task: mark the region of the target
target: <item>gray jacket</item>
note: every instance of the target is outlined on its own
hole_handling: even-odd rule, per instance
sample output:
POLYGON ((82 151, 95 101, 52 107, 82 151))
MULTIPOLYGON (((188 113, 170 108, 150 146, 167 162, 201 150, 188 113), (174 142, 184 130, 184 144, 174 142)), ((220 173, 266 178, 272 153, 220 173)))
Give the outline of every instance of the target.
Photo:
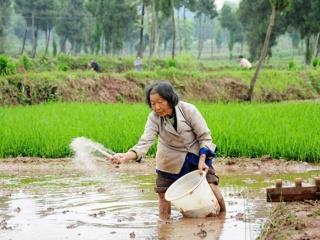
POLYGON ((201 114, 194 105, 180 101, 175 108, 175 110, 177 121, 177 132, 174 128, 167 117, 160 117, 152 111, 148 117, 144 132, 139 141, 131 150, 137 152, 138 159, 147 154, 148 150, 154 143, 158 136, 158 141, 156 157, 156 169, 170 173, 178 174, 182 167, 187 153, 190 152, 198 156, 200 148, 204 147, 215 151, 216 145, 212 143, 211 132, 201 114))

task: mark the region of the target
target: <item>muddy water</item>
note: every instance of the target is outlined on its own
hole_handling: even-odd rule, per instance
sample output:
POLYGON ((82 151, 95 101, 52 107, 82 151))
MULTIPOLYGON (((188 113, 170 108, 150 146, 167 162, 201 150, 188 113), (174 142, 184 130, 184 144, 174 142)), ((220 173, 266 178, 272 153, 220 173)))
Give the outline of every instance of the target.
MULTIPOLYGON (((93 170, 83 169, 73 169, 61 175, 55 171, 35 176, 38 166, 32 171, 24 171, 20 169, 20 174, 12 176, 6 175, 1 176, 0 185, 0 239, 9 240, 36 240, 79 239, 83 240, 106 239, 120 240, 125 239, 217 239, 227 240, 232 239, 256 239, 266 218, 271 205, 266 203, 265 196, 265 187, 273 185, 272 180, 260 175, 238 175, 226 172, 220 178, 220 189, 224 195, 227 206, 227 212, 216 217, 201 219, 193 219, 183 218, 179 211, 173 206, 172 221, 168 222, 158 222, 158 208, 157 197, 153 190, 155 178, 153 171, 134 171, 123 168, 116 169, 109 165, 102 165, 93 170)), ((313 176, 312 171, 304 174, 305 179, 313 176)))

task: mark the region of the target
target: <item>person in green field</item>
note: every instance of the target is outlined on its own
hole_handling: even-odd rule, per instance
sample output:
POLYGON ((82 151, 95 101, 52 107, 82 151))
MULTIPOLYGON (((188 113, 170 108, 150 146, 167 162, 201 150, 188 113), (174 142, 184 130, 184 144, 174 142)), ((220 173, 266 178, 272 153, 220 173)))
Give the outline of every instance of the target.
POLYGON ((89 65, 92 71, 93 70, 97 72, 100 73, 102 72, 100 66, 94 59, 90 59, 90 61, 89 65))
POLYGON ((156 158, 156 171, 157 175, 155 191, 159 197, 159 216, 161 220, 168 220, 171 215, 171 203, 165 199, 165 193, 172 183, 181 177, 190 172, 198 169, 201 174, 204 169, 206 173, 207 180, 219 203, 221 211, 226 211, 225 203, 220 191, 217 187, 219 180, 212 165, 212 161, 216 156, 217 146, 212 142, 211 133, 204 118, 195 106, 179 100, 179 97, 170 83, 163 81, 158 81, 147 86, 145 90, 146 98, 146 102, 152 110, 148 117, 143 134, 137 144, 131 148, 128 152, 115 154, 111 159, 113 164, 121 164, 126 161, 133 160, 140 162, 143 156, 147 154, 148 150, 155 142, 158 138, 156 158))
POLYGON ((140 57, 141 56, 136 56, 136 58, 134 62, 134 64, 135 70, 140 71, 142 71, 143 70, 142 65, 142 61, 140 57))
POLYGON ((246 59, 241 55, 238 57, 239 66, 242 68, 252 69, 252 64, 246 59))

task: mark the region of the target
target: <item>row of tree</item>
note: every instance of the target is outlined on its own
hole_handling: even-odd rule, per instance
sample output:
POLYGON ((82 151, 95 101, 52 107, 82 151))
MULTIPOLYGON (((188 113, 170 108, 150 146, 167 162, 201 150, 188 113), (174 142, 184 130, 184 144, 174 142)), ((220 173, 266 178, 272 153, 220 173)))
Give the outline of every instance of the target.
MULTIPOLYGON (((248 46, 251 61, 260 59, 274 2, 281 4, 282 0, 242 0, 237 8, 226 3, 218 13, 214 0, 67 0, 0 0, 0 52, 6 52, 6 38, 10 29, 14 29, 15 35, 21 39, 21 55, 25 50, 26 39, 30 38, 32 49, 30 53, 31 57, 36 57, 39 36, 44 37, 45 41, 45 54, 48 53, 49 43, 52 42, 54 55, 58 53, 65 53, 78 54, 82 52, 93 54, 120 54, 123 49, 133 49, 141 56, 147 49, 149 62, 161 45, 165 50, 170 45, 173 59, 176 54, 176 49, 180 52, 190 49, 192 44, 197 43, 198 59, 201 56, 205 40, 211 40, 211 50, 215 39, 217 46, 221 45, 221 31, 216 31, 218 22, 224 32, 227 40, 231 59, 235 43, 239 44, 242 50, 244 45, 248 46), (14 22, 12 16, 22 16, 14 22)), ((320 0, 288 0, 288 7, 275 17, 266 52, 267 57, 272 57, 271 47, 277 44, 277 38, 288 32, 292 38, 293 49, 299 48, 299 41, 303 40, 305 44, 305 62, 310 65, 312 56, 317 56, 319 52, 320 14, 320 0)))

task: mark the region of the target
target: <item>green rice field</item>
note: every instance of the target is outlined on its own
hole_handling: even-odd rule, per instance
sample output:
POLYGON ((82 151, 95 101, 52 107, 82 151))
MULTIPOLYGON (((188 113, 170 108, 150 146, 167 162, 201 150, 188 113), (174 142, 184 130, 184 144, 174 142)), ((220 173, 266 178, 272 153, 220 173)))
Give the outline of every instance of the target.
MULTIPOLYGON (((124 152, 137 143, 143 131, 150 109, 143 103, 134 104, 122 103, 113 104, 91 103, 74 103, 50 103, 38 105, 11 107, 0 107, 0 158, 23 156, 33 157, 56 158, 69 157, 73 154, 69 146, 73 138, 84 136, 102 144, 107 148, 117 152, 124 152)), ((219 146, 218 157, 242 157, 251 158, 269 155, 273 158, 280 158, 290 160, 299 160, 314 163, 320 163, 320 101, 305 101, 304 102, 258 103, 212 103, 194 102, 206 120, 208 125, 212 132, 213 142, 219 146)), ((149 151, 148 156, 154 156, 156 148, 156 143, 149 151)))

